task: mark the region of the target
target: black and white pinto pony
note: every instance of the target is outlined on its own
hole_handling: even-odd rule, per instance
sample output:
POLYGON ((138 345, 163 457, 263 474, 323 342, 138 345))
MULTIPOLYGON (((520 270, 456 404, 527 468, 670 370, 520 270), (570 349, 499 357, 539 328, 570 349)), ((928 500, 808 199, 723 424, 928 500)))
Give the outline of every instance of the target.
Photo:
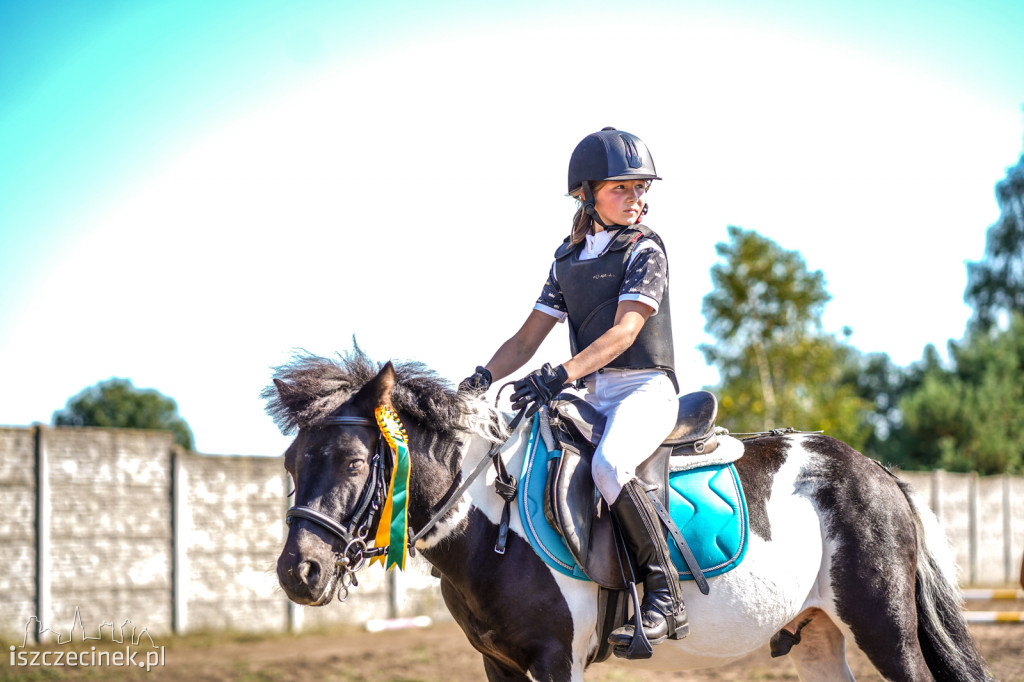
MULTIPOLYGON (((692 581, 681 583, 690 623, 690 636, 658 645, 651 659, 620 663, 649 669, 684 670, 722 665, 757 649, 785 630, 792 647, 788 655, 803 680, 851 680, 844 643, 852 638, 886 680, 991 680, 964 621, 951 553, 935 518, 905 485, 873 461, 831 437, 804 434, 760 437, 744 441, 745 453, 736 463, 749 511, 751 532, 746 557, 736 569, 710 580, 710 595, 701 595, 692 581)), ((380 435, 373 418, 378 404, 392 405, 407 429, 412 462, 408 513, 410 533, 425 527, 497 442, 509 472, 520 472, 526 437, 523 427, 509 434, 503 418, 480 397, 460 395, 420 363, 377 366, 358 349, 336 360, 304 355, 277 369, 273 384, 264 391, 268 412, 285 432, 298 431, 284 458, 296 490, 288 534, 276 568, 282 589, 299 605, 323 605, 352 585, 352 572, 365 563, 375 528, 366 526, 367 491, 373 486, 380 435)), ((494 491, 495 472, 489 467, 441 518, 415 540, 415 548, 434 568, 448 609, 482 657, 488 680, 580 680, 597 646, 598 586, 551 571, 527 543, 515 504, 505 554, 494 552, 504 502, 494 491)))

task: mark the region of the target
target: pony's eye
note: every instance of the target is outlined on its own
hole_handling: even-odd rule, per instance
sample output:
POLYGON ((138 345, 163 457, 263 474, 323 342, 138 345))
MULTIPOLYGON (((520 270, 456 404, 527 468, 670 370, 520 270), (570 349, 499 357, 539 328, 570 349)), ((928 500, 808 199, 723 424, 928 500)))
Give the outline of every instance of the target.
POLYGON ((348 463, 346 469, 348 474, 356 474, 361 470, 362 466, 362 461, 356 460, 348 463))

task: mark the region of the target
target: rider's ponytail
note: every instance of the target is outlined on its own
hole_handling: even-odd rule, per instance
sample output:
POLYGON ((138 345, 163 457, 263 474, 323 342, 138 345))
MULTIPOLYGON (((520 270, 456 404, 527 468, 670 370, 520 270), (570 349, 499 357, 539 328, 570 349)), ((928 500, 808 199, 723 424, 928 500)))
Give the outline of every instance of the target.
MULTIPOLYGON (((593 224, 593 218, 584 211, 583 202, 582 189, 577 189, 569 194, 578 202, 578 207, 573 219, 572 228, 570 235, 570 243, 574 245, 583 242, 586 234, 591 233, 593 224)), ((606 181, 599 181, 591 183, 595 193, 604 185, 606 181)))

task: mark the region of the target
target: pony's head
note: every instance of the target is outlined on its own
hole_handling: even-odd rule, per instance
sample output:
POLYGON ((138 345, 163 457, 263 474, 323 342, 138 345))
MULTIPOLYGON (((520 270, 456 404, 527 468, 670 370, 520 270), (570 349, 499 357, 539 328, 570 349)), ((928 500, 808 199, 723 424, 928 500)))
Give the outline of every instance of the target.
POLYGON ((288 515, 289 532, 277 565, 278 581, 291 600, 304 605, 328 604, 336 591, 345 595, 353 571, 361 567, 375 534, 392 466, 391 452, 376 425, 375 410, 381 405, 396 411, 408 430, 410 452, 414 460, 410 489, 409 523, 426 514, 423 510, 443 496, 458 470, 459 435, 465 432, 461 417, 464 411, 464 402, 446 383, 419 363, 375 365, 359 349, 336 360, 304 355, 276 369, 273 384, 263 391, 269 413, 285 433, 298 432, 285 454, 285 467, 294 483, 294 503, 288 515))

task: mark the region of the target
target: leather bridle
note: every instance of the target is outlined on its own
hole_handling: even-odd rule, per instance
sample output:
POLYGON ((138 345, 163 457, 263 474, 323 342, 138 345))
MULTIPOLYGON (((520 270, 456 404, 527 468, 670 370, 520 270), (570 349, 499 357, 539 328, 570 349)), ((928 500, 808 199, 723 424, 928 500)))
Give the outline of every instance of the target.
MULTIPOLYGON (((368 548, 366 543, 370 529, 374 526, 383 507, 390 476, 391 460, 388 443, 378 434, 378 442, 370 462, 370 471, 353 513, 349 516, 348 521, 339 522, 320 511, 306 505, 294 505, 286 512, 286 521, 290 526, 292 518, 299 518, 312 522, 329 531, 343 541, 344 549, 336 554, 335 567, 338 574, 338 597, 341 602, 347 598, 349 587, 359 585, 354 574, 365 566, 367 559, 387 552, 387 548, 368 548)), ((353 425, 377 428, 376 421, 367 418, 347 416, 333 416, 319 423, 323 426, 353 425)))
MULTIPOLYGON (((358 585, 355 573, 363 568, 370 558, 386 554, 389 547, 366 547, 368 532, 378 521, 388 493, 391 471, 390 446, 378 430, 378 440, 370 465, 370 472, 354 512, 346 522, 340 522, 321 512, 306 505, 294 505, 286 512, 286 522, 290 525, 292 518, 300 518, 316 524, 332 533, 344 542, 344 550, 336 554, 335 564, 338 580, 338 601, 347 599, 350 588, 358 585)), ((499 529, 499 536, 495 551, 503 555, 508 534, 510 506, 516 495, 518 481, 506 471, 500 452, 504 442, 494 443, 488 453, 463 481, 461 473, 455 478, 431 519, 408 539, 408 553, 415 557, 415 543, 424 536, 455 506, 490 461, 496 469, 495 489, 505 502, 499 529)), ((320 422, 318 426, 338 426, 353 425, 379 429, 375 420, 352 416, 331 416, 320 422)), ((513 431, 525 414, 524 407, 512 421, 508 431, 513 431)))

